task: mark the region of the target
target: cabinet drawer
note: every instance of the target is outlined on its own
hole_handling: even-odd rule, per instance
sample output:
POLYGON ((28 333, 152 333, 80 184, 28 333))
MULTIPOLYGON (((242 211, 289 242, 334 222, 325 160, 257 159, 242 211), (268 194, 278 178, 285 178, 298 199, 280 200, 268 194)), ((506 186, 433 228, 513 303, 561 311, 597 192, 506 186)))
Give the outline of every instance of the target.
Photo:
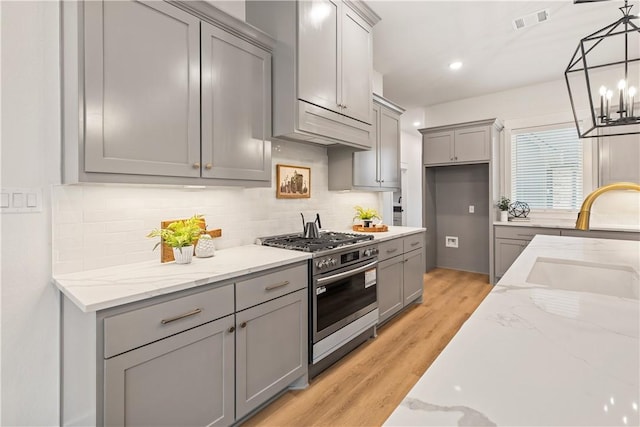
POLYGON ((199 325, 234 313, 233 285, 229 284, 221 287, 190 295, 136 310, 104 318, 104 357, 108 358, 199 325))
POLYGON ((236 282, 236 312, 247 308, 270 300, 300 289, 307 288, 308 284, 308 270, 306 264, 291 268, 263 275, 247 280, 236 282))
POLYGON ((538 234, 547 235, 560 235, 560 229, 537 227, 523 227, 519 226, 515 227, 511 226, 495 226, 495 238, 519 239, 522 240, 532 240, 534 236, 538 234))
POLYGON ((380 261, 396 256, 403 254, 403 238, 397 238, 392 240, 381 242, 379 245, 379 251, 378 260, 380 261))
POLYGON ((419 233, 417 234, 411 235, 404 238, 403 241, 404 252, 415 250, 424 247, 424 233, 419 233))

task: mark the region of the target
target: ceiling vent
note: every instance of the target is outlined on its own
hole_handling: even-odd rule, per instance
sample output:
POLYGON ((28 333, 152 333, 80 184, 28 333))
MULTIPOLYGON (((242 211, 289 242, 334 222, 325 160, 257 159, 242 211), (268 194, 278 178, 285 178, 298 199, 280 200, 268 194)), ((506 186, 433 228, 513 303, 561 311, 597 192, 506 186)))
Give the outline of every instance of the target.
POLYGON ((544 9, 515 19, 512 22, 514 30, 520 30, 526 27, 529 27, 533 25, 548 21, 550 18, 550 14, 548 9, 544 9))

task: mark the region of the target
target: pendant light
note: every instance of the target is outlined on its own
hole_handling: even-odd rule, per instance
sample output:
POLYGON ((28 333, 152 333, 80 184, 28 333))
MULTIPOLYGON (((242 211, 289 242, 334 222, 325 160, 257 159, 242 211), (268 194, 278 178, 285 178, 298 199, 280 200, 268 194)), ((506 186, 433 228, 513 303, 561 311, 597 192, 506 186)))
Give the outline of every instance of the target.
MULTIPOLYGON (((638 16, 631 14, 632 6, 625 0, 624 6, 619 8, 624 16, 615 22, 581 39, 565 72, 565 78, 578 133, 581 138, 622 135, 640 134, 640 95, 638 91, 640 84, 640 30, 638 26, 638 16), (583 111, 588 109, 588 114, 584 115, 583 111)), ((574 4, 586 1, 574 0, 574 4)))

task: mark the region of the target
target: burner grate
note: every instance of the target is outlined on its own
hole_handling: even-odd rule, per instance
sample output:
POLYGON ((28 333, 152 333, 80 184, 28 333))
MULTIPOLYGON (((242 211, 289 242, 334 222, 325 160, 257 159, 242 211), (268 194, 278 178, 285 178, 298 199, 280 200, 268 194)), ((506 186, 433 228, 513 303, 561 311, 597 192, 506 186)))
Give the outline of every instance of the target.
POLYGON ((305 238, 300 234, 261 238, 262 245, 294 250, 309 252, 315 252, 332 249, 364 241, 372 240, 373 236, 369 235, 334 232, 322 232, 318 238, 305 238))

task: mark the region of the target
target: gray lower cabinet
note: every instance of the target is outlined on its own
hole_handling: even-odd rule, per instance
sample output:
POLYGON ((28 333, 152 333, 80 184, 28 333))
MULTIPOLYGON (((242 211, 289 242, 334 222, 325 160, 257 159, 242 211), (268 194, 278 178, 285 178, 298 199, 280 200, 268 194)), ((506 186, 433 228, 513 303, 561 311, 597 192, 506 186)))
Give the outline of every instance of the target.
POLYGON ((233 393, 234 389, 234 315, 220 319, 106 360, 104 364, 104 386, 105 426, 169 426, 186 425, 195 426, 216 425, 223 426, 230 425, 234 419, 233 393))
POLYGON ((241 418, 285 388, 295 380, 305 374, 307 369, 307 290, 301 290, 236 313, 236 418, 241 418))
POLYGON ((271 178, 271 54, 275 41, 265 34, 203 2, 124 1, 63 2, 63 9, 64 167, 64 182, 105 182, 268 186, 271 178))
POLYGON ((640 240, 640 233, 636 232, 590 230, 586 231, 571 229, 513 226, 494 226, 494 233, 495 238, 494 249, 494 268, 496 279, 501 278, 534 237, 537 235, 549 235, 579 237, 597 238, 627 240, 640 240))
POLYGON ((379 261, 377 275, 377 283, 379 318, 379 323, 383 323, 412 303, 421 298, 423 292, 424 256, 424 233, 418 233, 405 237, 401 237, 379 243, 379 261))

